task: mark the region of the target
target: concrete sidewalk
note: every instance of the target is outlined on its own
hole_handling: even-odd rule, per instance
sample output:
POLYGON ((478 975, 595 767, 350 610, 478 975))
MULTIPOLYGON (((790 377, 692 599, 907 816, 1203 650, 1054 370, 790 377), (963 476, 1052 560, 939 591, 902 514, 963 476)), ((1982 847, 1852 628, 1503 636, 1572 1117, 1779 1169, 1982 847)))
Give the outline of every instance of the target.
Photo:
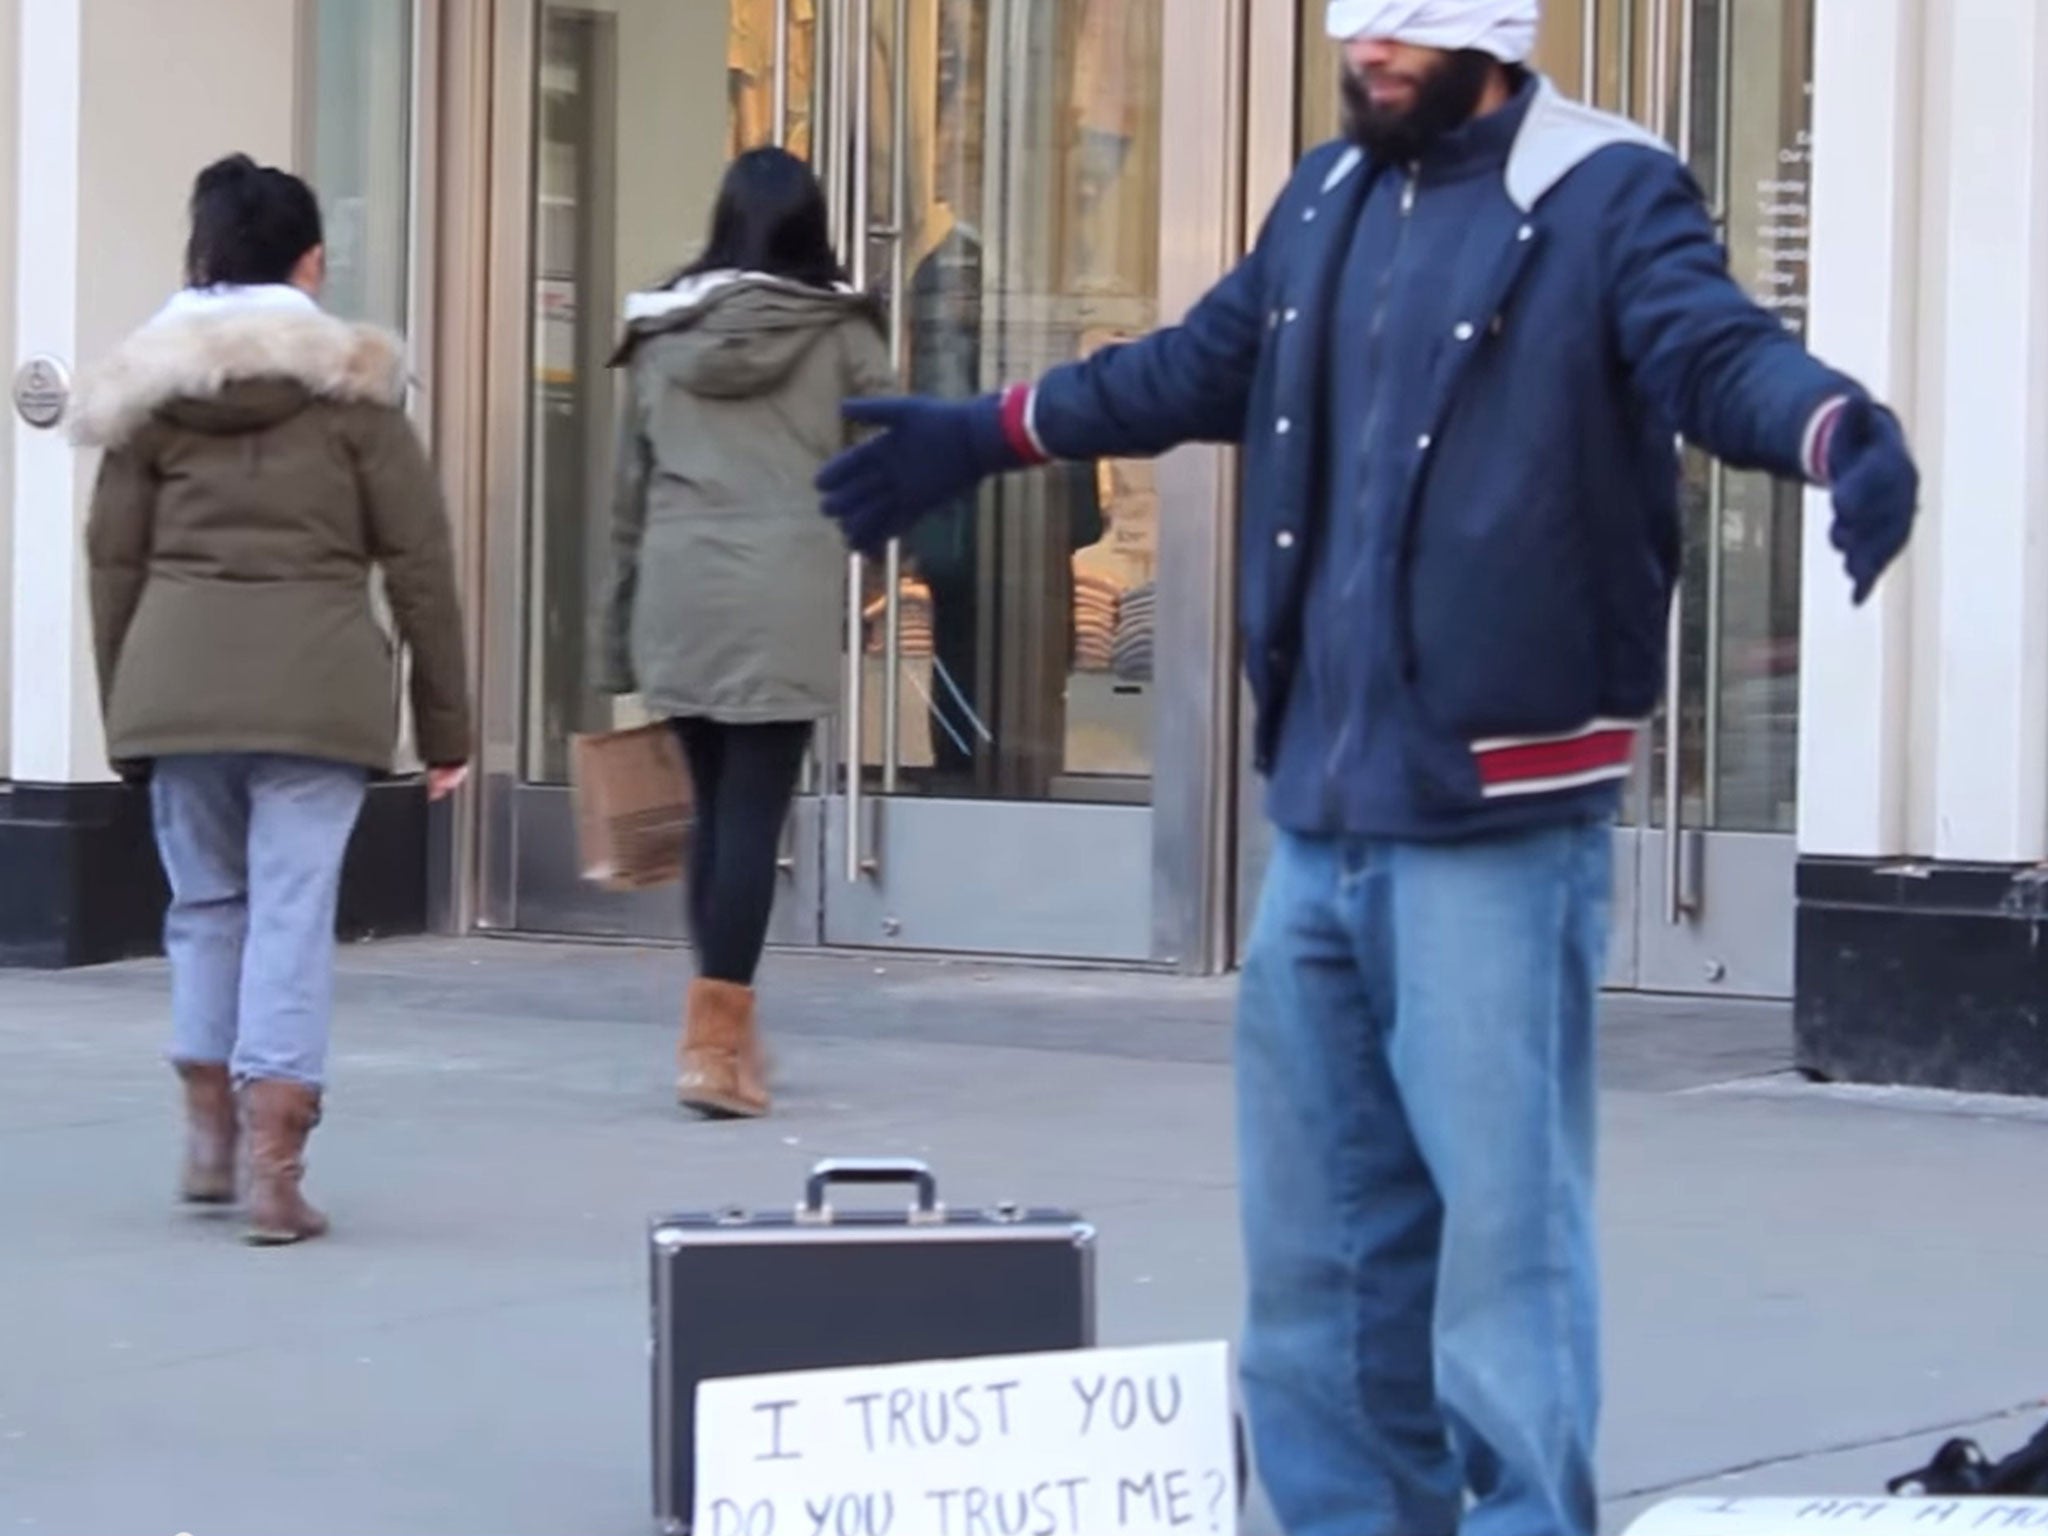
MULTIPOLYGON (((680 953, 479 941, 387 944, 346 954, 334 1094, 311 1154, 310 1192, 336 1219, 331 1240, 273 1253, 241 1248, 231 1223, 170 1205, 176 1107, 159 1052, 167 995, 157 964, 0 980, 0 1536, 635 1536, 649 1529, 643 1230, 662 1207, 788 1202, 819 1155, 910 1153, 932 1160, 954 1201, 1017 1199, 1078 1206, 1101 1227, 1104 1342, 1133 1343, 1231 1335, 1239 1308, 1227 1066, 1230 984, 1149 976, 839 958, 777 959, 765 981, 781 1072, 779 1115, 759 1125, 703 1125, 679 1117, 668 1097, 680 953)), ((1606 1026, 1604 1180, 1610 1375, 1604 1475, 1613 1529, 1654 1498, 1684 1488, 1871 1494, 1963 1425, 2004 1449, 2029 1433, 2048 1385, 2048 1350, 2032 1326, 2048 1275, 2048 1115, 2033 1106, 1808 1089, 1786 1075, 1788 1022, 1779 1008, 1615 1001, 1606 1026)))

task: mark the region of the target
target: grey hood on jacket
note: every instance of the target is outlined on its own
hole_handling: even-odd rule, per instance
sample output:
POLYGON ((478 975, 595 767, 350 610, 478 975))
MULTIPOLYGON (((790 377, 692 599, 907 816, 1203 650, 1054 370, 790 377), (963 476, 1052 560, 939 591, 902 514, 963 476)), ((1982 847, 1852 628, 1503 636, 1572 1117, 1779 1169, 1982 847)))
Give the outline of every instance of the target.
POLYGON ((755 273, 723 272, 689 278, 668 289, 634 294, 624 308, 624 333, 611 361, 627 372, 615 481, 612 577, 600 646, 605 691, 638 694, 651 713, 744 723, 820 719, 836 709, 845 547, 822 513, 812 483, 820 466, 847 441, 841 406, 848 396, 894 390, 878 307, 850 289, 819 289, 755 273))
POLYGON ((675 288, 631 294, 624 309, 625 334, 611 361, 616 366, 627 362, 644 346, 659 340, 664 374, 680 386, 708 398, 739 399, 766 393, 781 384, 805 357, 847 319, 867 314, 879 328, 882 319, 876 303, 849 287, 823 290, 763 275, 716 273, 682 280, 675 288))

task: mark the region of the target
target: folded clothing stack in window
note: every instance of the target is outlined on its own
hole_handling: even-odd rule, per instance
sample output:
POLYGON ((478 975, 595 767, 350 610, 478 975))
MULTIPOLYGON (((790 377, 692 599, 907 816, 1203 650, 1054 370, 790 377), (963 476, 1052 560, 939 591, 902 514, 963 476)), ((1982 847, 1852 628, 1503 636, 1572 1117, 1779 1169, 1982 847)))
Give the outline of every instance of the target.
POLYGON ((1112 671, 1119 680, 1130 682, 1151 682, 1153 675, 1153 654, 1157 587, 1148 583, 1127 593, 1120 601, 1112 653, 1112 671))

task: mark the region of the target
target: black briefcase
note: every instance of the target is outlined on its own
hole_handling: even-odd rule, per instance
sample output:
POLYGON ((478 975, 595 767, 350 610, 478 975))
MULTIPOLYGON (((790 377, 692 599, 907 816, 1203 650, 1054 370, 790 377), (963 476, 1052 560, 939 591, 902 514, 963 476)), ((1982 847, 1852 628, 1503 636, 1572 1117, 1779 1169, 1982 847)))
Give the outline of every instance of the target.
POLYGON ((653 1469, 656 1518, 663 1533, 688 1533, 693 1515, 696 1388, 705 1379, 1095 1347, 1094 1230, 1073 1213, 1000 1205, 983 1210, 950 1211, 939 1203, 933 1173, 917 1161, 835 1160, 815 1167, 801 1204, 790 1210, 691 1212, 660 1217, 651 1224, 653 1469), (840 1210, 830 1202, 836 1187, 855 1185, 902 1185, 915 1201, 895 1208, 840 1210))

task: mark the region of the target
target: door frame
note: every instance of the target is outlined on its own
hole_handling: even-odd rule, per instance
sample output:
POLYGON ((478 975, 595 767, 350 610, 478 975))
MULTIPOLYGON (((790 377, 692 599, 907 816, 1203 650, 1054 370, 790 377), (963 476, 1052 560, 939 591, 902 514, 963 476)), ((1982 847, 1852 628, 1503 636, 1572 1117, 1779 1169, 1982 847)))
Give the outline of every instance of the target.
POLYGON ((481 562, 479 726, 482 746, 477 782, 476 923, 481 930, 516 931, 520 926, 518 908, 528 626, 526 552, 532 421, 534 234, 533 188, 541 0, 491 0, 487 108, 488 120, 486 281, 481 353, 485 360, 481 562))
MULTIPOLYGON (((1722 527, 1728 502, 1728 471, 1712 462, 1706 474, 1705 569, 1685 572, 1675 589, 1669 621, 1666 688, 1657 719, 1645 735, 1634 794, 1633 902, 1617 908, 1617 953, 1623 924, 1630 925, 1628 986, 1644 991, 1789 999, 1794 989, 1795 832, 1740 831, 1688 822, 1684 773, 1689 754, 1686 667, 1698 660, 1706 739, 1697 747, 1709 808, 1719 797, 1720 761, 1714 749, 1724 700, 1722 527), (1686 608, 1693 597, 1684 575, 1702 576, 1705 622, 1693 626, 1686 608), (1654 750, 1662 773, 1650 771, 1654 750)), ((1621 0, 1631 13, 1647 12, 1640 26, 1652 68, 1645 94, 1651 126, 1669 133, 1687 164, 1694 160, 1696 66, 1701 48, 1715 50, 1717 94, 1712 106, 1719 174, 1707 188, 1717 226, 1726 229, 1735 197, 1734 108, 1736 57, 1733 6, 1722 0, 1713 36, 1700 31, 1701 0, 1621 0)))
MULTIPOLYGON (((531 386, 535 84, 542 0, 490 0, 487 5, 446 7, 436 56, 443 103, 439 182, 455 194, 437 218, 439 293, 437 420, 443 427, 443 482, 460 513, 458 547, 470 585, 480 746, 476 771, 437 847, 436 872, 449 925, 486 931, 554 931, 667 939, 681 937, 673 892, 614 897, 575 880, 568 790, 523 782, 528 638, 528 482, 534 414, 531 386)), ((1119 848, 1144 850, 1147 911, 1118 917, 1115 939, 1089 958, 1138 960, 1198 973, 1222 969, 1230 960, 1236 724, 1234 629, 1234 493, 1230 457, 1219 449, 1189 448, 1158 461, 1159 526, 1153 794, 1151 806, 1071 806, 1076 833, 1139 817, 1111 839, 1119 848)), ((1251 0, 1220 0, 1213 25, 1163 28, 1159 285, 1160 323, 1179 317, 1242 252, 1246 61, 1251 0)), ((828 935, 826 881, 844 879, 845 837, 833 828, 859 814, 882 837, 919 839, 920 801, 872 796, 850 813, 842 795, 800 796, 787 841, 786 881, 771 944, 816 944, 828 935)), ((1058 801, 1012 805, 1018 836, 1039 841, 1058 801)), ((964 806, 993 822, 1006 814, 1004 802, 931 802, 933 817, 957 826, 964 806)), ((958 862, 930 874, 936 898, 957 901, 963 873, 958 862)), ((820 18, 885 7, 894 0, 820 0, 820 18)), ((1039 951, 982 930, 975 948, 1039 951)), ((1043 905, 1060 893, 1045 890, 1024 905, 1043 905)))

